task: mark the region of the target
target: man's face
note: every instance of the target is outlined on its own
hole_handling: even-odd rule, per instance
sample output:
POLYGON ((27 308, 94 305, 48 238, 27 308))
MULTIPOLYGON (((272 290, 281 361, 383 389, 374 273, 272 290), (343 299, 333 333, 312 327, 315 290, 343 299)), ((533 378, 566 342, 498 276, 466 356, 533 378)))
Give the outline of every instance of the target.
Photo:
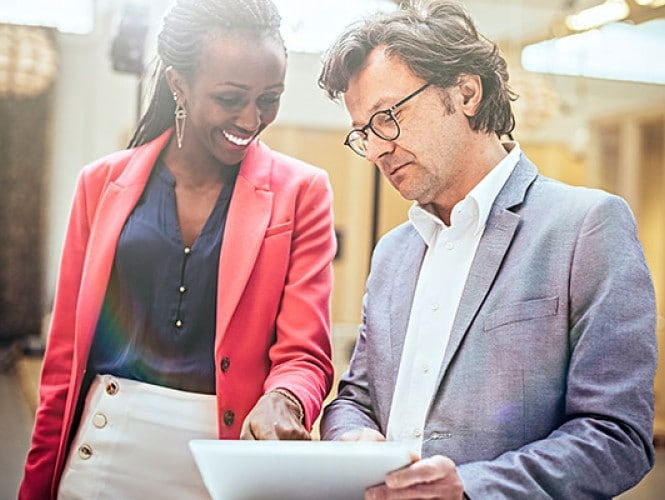
MULTIPOLYGON (((459 88, 454 86, 444 90, 431 86, 397 108, 394 114, 399 124, 400 134, 396 140, 384 141, 368 130, 367 159, 377 165, 385 176, 404 198, 417 201, 423 205, 440 202, 464 185, 465 165, 465 152, 472 144, 474 134, 464 113, 458 110, 463 104, 463 97, 459 88)), ((375 112, 389 108, 425 84, 423 80, 413 74, 397 56, 388 56, 380 46, 368 56, 365 66, 349 80, 348 90, 344 95, 345 104, 352 119, 352 128, 363 128, 375 112)))

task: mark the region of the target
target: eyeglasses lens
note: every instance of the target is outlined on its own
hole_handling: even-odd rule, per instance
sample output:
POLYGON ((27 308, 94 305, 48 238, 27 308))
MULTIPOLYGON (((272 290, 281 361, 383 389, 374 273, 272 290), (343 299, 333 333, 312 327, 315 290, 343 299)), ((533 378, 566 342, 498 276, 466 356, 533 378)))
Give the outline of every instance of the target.
POLYGON ((370 126, 375 133, 381 138, 388 141, 396 139, 399 134, 399 127, 391 112, 388 111, 384 112, 380 112, 374 115, 370 123, 370 126))

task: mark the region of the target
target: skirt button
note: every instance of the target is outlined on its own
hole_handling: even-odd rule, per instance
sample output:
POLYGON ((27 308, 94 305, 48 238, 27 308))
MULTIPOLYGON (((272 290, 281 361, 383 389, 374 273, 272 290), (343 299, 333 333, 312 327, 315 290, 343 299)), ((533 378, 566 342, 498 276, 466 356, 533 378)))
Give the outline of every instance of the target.
POLYGON ((115 395, 119 390, 119 385, 117 381, 115 380, 109 380, 105 386, 105 390, 108 395, 115 395))
POLYGON ((82 444, 78 449, 78 454, 81 459, 86 460, 90 459, 93 455, 93 451, 91 446, 87 444, 82 444))
POLYGON ((107 418, 104 414, 100 413, 96 413, 93 418, 93 424, 96 428, 100 428, 100 429, 106 426, 107 422, 107 418))

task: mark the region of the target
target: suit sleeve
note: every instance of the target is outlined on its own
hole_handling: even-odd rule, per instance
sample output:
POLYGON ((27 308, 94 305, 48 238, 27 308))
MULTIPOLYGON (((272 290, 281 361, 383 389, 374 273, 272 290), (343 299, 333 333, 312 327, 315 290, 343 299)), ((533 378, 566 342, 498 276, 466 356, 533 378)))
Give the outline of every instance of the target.
POLYGON ((305 415, 305 425, 309 429, 321 411, 322 402, 331 389, 333 373, 331 355, 330 320, 330 297, 332 286, 332 262, 336 247, 333 225, 332 206, 332 193, 326 173, 318 170, 300 192, 295 202, 294 230, 287 276, 276 322, 276 340, 270 349, 271 369, 264 386, 266 391, 282 386, 293 392, 303 406, 305 415))
POLYGON ((568 367, 564 422, 543 439, 502 454, 493 460, 472 462, 460 465, 458 469, 469 498, 573 498, 578 499, 611 497, 633 486, 653 465, 652 429, 654 412, 653 390, 657 353, 655 330, 656 322, 654 290, 632 215, 624 201, 614 196, 604 198, 589 210, 579 228, 569 278, 569 335, 570 361, 568 367))
POLYGON ((373 407, 367 371, 367 339, 366 318, 367 296, 365 296, 363 302, 362 323, 348 370, 340 380, 337 397, 325 408, 321 424, 321 435, 324 440, 336 440, 343 434, 354 429, 367 428, 382 432, 374 417, 375 411, 373 407))
POLYGON ((89 228, 84 183, 84 177, 80 175, 71 209, 61 259, 52 315, 42 367, 39 394, 39 405, 36 413, 31 445, 27 456, 24 473, 18 496, 20 500, 50 499, 51 487, 56 481, 54 473, 59 445, 64 432, 63 419, 69 391, 75 338, 75 319, 84 260, 89 233, 89 228))

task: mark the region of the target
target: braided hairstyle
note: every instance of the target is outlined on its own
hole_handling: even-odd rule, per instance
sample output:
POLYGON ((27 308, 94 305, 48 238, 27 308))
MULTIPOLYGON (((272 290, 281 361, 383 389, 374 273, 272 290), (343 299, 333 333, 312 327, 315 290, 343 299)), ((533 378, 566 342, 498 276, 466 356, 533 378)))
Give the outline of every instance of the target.
POLYGON ((378 46, 384 46, 388 55, 399 57, 416 76, 442 89, 456 85, 460 74, 479 75, 483 86, 482 100, 475 115, 469 118, 472 129, 495 133, 499 136, 510 135, 516 123, 510 105, 517 97, 508 84, 507 64, 495 43, 486 38, 478 32, 473 20, 461 3, 449 0, 412 0, 403 2, 401 9, 391 13, 378 15, 350 26, 337 39, 324 56, 324 63, 319 79, 319 85, 331 99, 338 99, 348 88, 349 79, 362 69, 368 55, 378 46))
POLYGON ((157 137, 174 123, 175 104, 166 77, 166 68, 171 66, 186 78, 192 79, 198 70, 204 43, 220 35, 235 34, 248 34, 261 38, 272 38, 284 45, 284 41, 279 30, 281 22, 281 18, 272 0, 178 0, 164 18, 162 29, 158 36, 157 51, 158 58, 152 79, 152 96, 147 109, 141 118, 128 147, 137 147, 157 137))

